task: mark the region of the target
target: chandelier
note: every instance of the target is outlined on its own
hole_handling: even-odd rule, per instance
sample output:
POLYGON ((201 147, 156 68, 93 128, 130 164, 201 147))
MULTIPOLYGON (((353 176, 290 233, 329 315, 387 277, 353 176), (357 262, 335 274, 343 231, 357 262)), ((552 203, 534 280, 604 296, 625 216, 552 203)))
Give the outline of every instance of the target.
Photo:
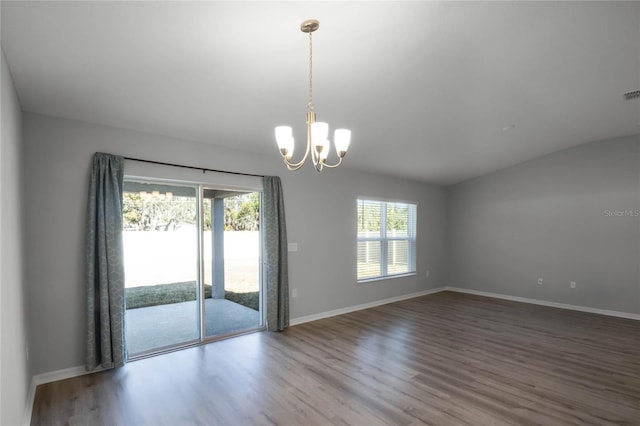
POLYGON ((294 171, 300 169, 310 155, 315 169, 320 173, 324 167, 335 168, 341 164, 349 146, 351 135, 350 129, 336 129, 334 133, 334 144, 338 160, 336 164, 328 164, 327 159, 330 149, 330 142, 328 138, 329 128, 327 122, 316 122, 316 115, 313 105, 313 86, 312 82, 313 70, 312 33, 319 28, 319 21, 311 19, 301 23, 301 31, 309 34, 309 98, 306 116, 307 132, 307 143, 304 155, 299 162, 292 162, 294 147, 294 141, 292 127, 288 126, 279 126, 275 128, 276 142, 288 170, 294 171))

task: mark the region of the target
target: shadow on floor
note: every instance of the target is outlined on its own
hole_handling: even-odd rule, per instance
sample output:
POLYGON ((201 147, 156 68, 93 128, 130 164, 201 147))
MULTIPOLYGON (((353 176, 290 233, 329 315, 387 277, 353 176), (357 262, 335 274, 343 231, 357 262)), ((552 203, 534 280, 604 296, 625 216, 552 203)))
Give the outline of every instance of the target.
MULTIPOLYGON (((154 349, 194 341, 199 339, 198 303, 194 301, 184 302, 126 310, 125 317, 125 335, 128 354, 131 356, 154 349)), ((228 300, 206 298, 205 303, 205 337, 211 337, 245 330, 260 327, 261 319, 259 312, 228 300)))

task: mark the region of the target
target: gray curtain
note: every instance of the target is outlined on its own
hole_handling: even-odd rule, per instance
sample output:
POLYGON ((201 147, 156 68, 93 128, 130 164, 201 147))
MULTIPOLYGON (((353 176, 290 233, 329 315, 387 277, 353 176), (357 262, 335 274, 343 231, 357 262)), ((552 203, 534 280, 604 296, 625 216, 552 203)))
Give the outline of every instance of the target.
POLYGON ((122 236, 122 217, 124 158, 104 153, 95 153, 93 160, 89 185, 86 238, 86 283, 87 305, 87 327, 85 367, 89 371, 97 367, 110 368, 123 366, 126 360, 124 337, 124 270, 122 236))
POLYGON ((289 326, 289 301, 288 278, 288 247, 286 229, 283 194, 281 182, 279 177, 265 176, 263 180, 263 212, 264 252, 263 257, 265 261, 266 287, 266 307, 267 329, 271 331, 281 331, 289 326))

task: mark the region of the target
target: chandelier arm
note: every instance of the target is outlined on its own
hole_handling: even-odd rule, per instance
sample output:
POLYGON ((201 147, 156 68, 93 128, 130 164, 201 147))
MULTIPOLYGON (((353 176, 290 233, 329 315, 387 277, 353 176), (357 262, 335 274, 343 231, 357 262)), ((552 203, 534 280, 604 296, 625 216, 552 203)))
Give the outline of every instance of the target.
POLYGON ((291 165, 290 164, 285 162, 286 165, 288 170, 291 171, 296 171, 300 169, 304 164, 304 163, 296 165, 295 166, 291 165))
POLYGON ((307 144, 306 150, 304 155, 300 161, 296 163, 293 163, 288 160, 283 155, 283 159, 289 170, 298 170, 306 161, 308 157, 310 149, 310 145, 308 141, 307 144))
POLYGON ((317 170, 317 165, 321 162, 319 158, 318 153, 316 152, 314 147, 312 145, 311 149, 311 153, 312 163, 315 169, 316 168, 317 170))
POLYGON ((313 164, 314 167, 317 172, 321 172, 323 169, 323 165, 324 167, 322 160, 321 160, 318 155, 317 157, 313 164))
POLYGON ((337 163, 332 165, 325 162, 322 163, 324 167, 332 168, 336 168, 341 165, 343 161, 343 157, 340 157, 338 162, 337 163))
MULTIPOLYGON (((286 156, 283 155, 283 159, 289 170, 294 171, 300 169, 307 159, 311 150, 312 152, 311 135, 311 123, 308 121, 315 120, 314 116, 308 112, 307 117, 307 142, 304 155, 300 161, 296 163, 292 163, 291 161, 287 160, 286 156)), ((313 159, 313 152, 312 157, 313 159)))
POLYGON ((312 133, 311 126, 315 120, 315 114, 311 110, 307 115, 311 118, 307 122, 307 134, 308 148, 311 152, 311 157, 313 165, 317 169, 317 165, 320 161, 318 153, 313 145, 313 139, 312 133))

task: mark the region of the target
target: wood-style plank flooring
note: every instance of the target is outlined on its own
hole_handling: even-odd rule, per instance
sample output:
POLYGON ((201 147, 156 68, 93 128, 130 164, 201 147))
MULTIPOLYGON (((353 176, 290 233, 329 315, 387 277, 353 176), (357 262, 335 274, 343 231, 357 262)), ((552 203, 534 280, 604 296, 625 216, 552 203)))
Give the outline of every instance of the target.
POLYGON ((84 376, 38 386, 32 419, 33 425, 240 425, 261 424, 300 425, 408 425, 421 424, 444 425, 640 425, 640 322, 451 292, 443 292, 296 326, 282 333, 257 333, 133 362, 118 370, 84 376))

